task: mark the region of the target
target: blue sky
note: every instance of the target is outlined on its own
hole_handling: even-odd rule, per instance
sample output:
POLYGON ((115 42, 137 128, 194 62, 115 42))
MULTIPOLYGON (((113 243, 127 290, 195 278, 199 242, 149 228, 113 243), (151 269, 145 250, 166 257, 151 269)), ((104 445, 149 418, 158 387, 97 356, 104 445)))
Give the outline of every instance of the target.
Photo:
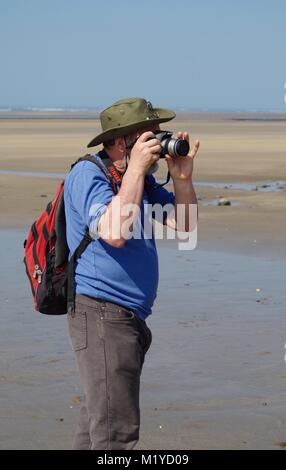
POLYGON ((266 109, 286 111, 284 99, 286 76, 286 0, 280 0, 61 0, 0 0, 0 46, 1 68, 0 105, 47 107, 104 107, 118 99, 129 96, 144 96, 158 106, 173 106, 194 109, 243 109, 247 110, 266 109))

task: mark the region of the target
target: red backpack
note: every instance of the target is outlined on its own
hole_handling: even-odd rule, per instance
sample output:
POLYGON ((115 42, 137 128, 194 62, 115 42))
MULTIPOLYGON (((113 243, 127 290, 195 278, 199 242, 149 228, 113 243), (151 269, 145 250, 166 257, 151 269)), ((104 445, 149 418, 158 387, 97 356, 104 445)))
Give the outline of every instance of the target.
MULTIPOLYGON (((75 251, 69 261, 69 250, 66 238, 66 223, 64 205, 64 179, 58 187, 55 198, 47 206, 36 221, 32 225, 24 244, 24 262, 26 269, 26 273, 30 282, 34 302, 35 310, 47 315, 59 315, 74 311, 74 298, 75 294, 74 271, 75 263, 92 240, 89 234, 89 229, 87 228, 83 238, 75 251)), ((71 170, 78 162, 86 160, 90 161, 97 165, 104 173, 111 183, 115 194, 117 193, 117 186, 112 175, 107 170, 98 160, 90 155, 87 155, 78 159, 71 167, 71 170)))

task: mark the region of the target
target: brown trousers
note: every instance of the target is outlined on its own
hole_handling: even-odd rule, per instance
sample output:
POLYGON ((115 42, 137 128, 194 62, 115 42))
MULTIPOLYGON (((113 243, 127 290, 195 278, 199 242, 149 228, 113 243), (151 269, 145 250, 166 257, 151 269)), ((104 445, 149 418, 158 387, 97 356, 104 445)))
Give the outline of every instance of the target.
POLYGON ((74 441, 73 449, 82 450, 126 450, 133 449, 139 438, 140 417, 139 400, 140 378, 146 352, 152 343, 152 334, 145 321, 141 320, 131 311, 116 304, 82 295, 76 295, 75 312, 68 315, 68 320, 70 339, 75 353, 85 397, 81 410, 74 441))

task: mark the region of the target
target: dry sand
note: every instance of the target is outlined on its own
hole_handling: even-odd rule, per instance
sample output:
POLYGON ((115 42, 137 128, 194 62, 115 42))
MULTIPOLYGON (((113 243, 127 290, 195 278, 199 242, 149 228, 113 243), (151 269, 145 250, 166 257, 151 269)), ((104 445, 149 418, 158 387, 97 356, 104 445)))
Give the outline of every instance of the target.
MULTIPOLYGON (((246 118, 250 116, 238 114, 231 115, 183 114, 167 127, 175 131, 182 129, 189 131, 191 138, 200 138, 201 148, 195 162, 194 181, 253 182, 258 184, 264 181, 286 179, 286 122, 283 115, 253 115, 252 118, 277 119, 277 121, 261 120, 233 120, 246 118)), ((99 119, 80 119, 75 119, 0 119, 0 170, 64 173, 69 169, 71 163, 87 152, 86 145, 99 130, 99 119)), ((285 227, 285 192, 267 193, 207 188, 197 188, 197 195, 203 199, 210 199, 222 196, 240 202, 240 206, 222 207, 205 207, 200 203, 200 223, 199 242, 211 241, 233 249, 234 244, 245 250, 259 252, 271 250, 279 253, 283 250, 285 227)), ((2 227, 21 227, 28 228, 49 200, 53 197, 59 180, 52 178, 36 178, 0 174, 0 210, 2 227)), ((159 176, 163 178, 165 163, 162 161, 159 176)), ((36 117, 32 112, 29 117, 36 117)))
MULTIPOLYGON (((142 382, 142 428, 139 448, 190 449, 278 448, 286 440, 285 397, 286 366, 284 362, 285 324, 285 201, 286 191, 268 192, 198 187, 199 215, 198 249, 190 252, 178 252, 176 242, 159 242, 161 280, 157 302, 149 324, 153 332, 154 340, 144 367, 142 382), (224 208, 205 203, 220 196, 227 197, 233 204, 224 208)), ((1 358, 0 362, 1 400, 0 449, 69 449, 80 402, 81 391, 71 349, 68 343, 65 318, 52 319, 33 313, 30 294, 22 265, 22 242, 30 225, 54 195, 59 179, 1 174, 1 170, 64 173, 75 159, 86 152, 85 146, 99 130, 98 121, 79 114, 63 116, 59 119, 35 119, 38 115, 30 114, 11 119, 11 113, 0 119, 0 185, 1 243, 5 253, 2 258, 1 309, 1 358)), ((270 180, 286 180, 286 122, 270 118, 285 118, 278 115, 252 116, 265 121, 232 120, 250 116, 232 115, 184 114, 166 128, 189 131, 191 138, 201 138, 201 148, 195 163, 194 181, 247 182, 258 184, 270 180)), ((159 174, 163 179, 163 169, 159 174)))

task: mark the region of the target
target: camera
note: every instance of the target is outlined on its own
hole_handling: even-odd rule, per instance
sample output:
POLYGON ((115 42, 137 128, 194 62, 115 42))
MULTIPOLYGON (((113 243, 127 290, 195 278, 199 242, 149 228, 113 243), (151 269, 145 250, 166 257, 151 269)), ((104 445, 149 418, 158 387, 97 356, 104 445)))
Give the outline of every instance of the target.
POLYGON ((190 147, 188 141, 181 139, 177 139, 172 137, 172 132, 168 131, 158 130, 154 132, 157 139, 160 141, 162 149, 160 154, 160 158, 164 158, 166 154, 168 154, 173 157, 184 156, 188 155, 190 147))

